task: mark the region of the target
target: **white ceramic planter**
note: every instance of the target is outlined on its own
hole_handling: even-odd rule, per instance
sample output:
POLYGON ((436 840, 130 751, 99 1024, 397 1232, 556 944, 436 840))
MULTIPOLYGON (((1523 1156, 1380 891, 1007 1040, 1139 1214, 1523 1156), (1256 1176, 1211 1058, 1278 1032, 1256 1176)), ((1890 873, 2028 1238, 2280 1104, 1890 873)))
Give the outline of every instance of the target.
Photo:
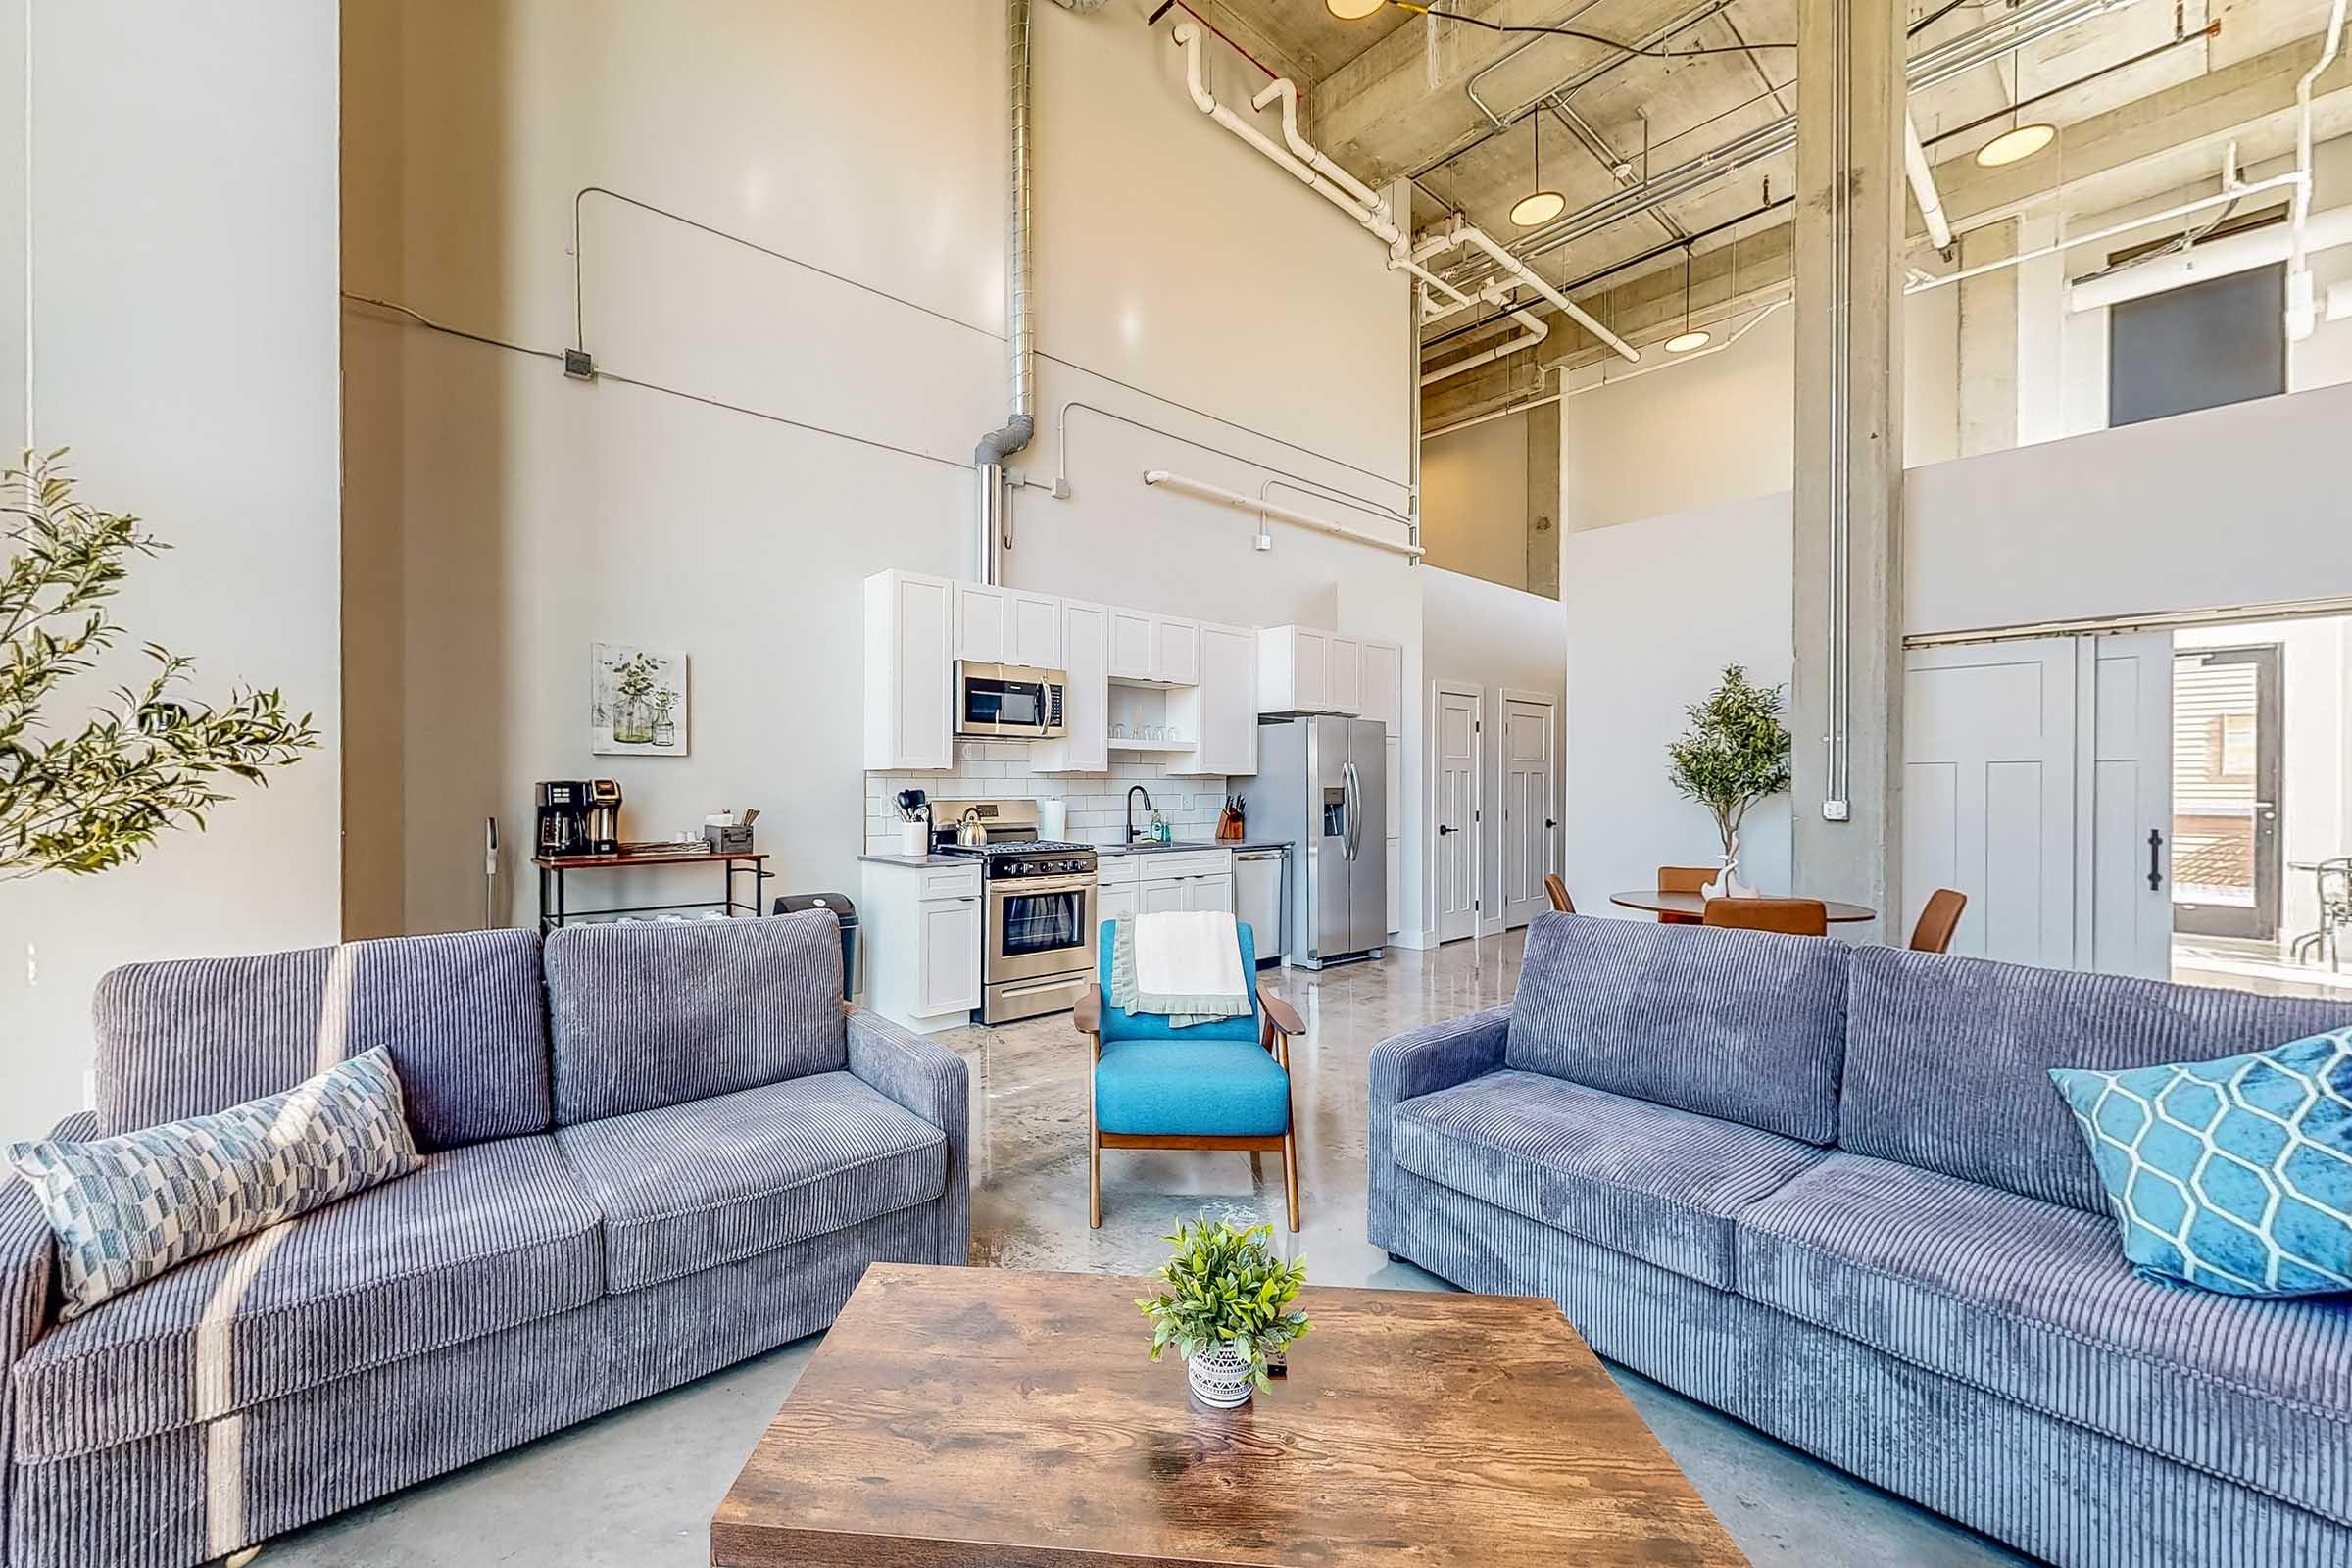
POLYGON ((1188 1358, 1188 1378, 1194 1396, 1209 1407, 1224 1409, 1237 1408, 1250 1402, 1253 1390, 1250 1361, 1236 1352, 1230 1344, 1219 1344, 1208 1350, 1188 1358))

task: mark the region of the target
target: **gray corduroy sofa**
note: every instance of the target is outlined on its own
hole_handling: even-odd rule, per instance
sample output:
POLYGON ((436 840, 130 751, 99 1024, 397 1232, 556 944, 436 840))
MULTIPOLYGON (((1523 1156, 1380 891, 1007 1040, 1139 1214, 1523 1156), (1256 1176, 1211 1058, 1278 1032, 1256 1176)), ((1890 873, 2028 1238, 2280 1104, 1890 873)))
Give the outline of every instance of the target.
POLYGON ((2065 1568, 2347 1568, 2352 1548, 2352 1297, 2266 1302, 2143 1282, 2126 1264, 2093 1164, 2045 1071, 2056 1064, 2115 1068, 2228 1055, 2352 1023, 2352 1007, 1774 935, 1547 914, 1533 927, 1514 1003, 1384 1042, 1371 1055, 1369 1239, 1472 1291, 1551 1296, 1597 1351, 1869 1481, 2065 1568))
POLYGON ((0 1490, 9 1568, 186 1568, 696 1377, 829 1325, 870 1260, 963 1264, 968 1256, 967 1069, 955 1054, 843 1003, 837 927, 821 912, 692 925, 566 927, 548 936, 510 931, 382 940, 272 956, 134 965, 109 975, 96 998, 98 1110, 71 1119, 63 1136, 104 1135, 214 1110, 288 1088, 343 1055, 388 1047, 425 1167, 188 1264, 59 1326, 50 1237, 24 1182, 0 1187, 0 1432, 7 1442, 0 1490))

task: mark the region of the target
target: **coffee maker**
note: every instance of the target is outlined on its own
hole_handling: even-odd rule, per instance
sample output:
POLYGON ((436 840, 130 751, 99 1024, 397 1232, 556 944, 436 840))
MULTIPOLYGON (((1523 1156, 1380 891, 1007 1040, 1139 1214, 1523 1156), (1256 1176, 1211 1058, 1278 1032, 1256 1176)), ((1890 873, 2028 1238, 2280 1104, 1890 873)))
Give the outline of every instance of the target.
POLYGON ((575 780, 542 781, 535 786, 537 828, 537 853, 542 856, 564 856, 590 853, 588 783, 575 780))
POLYGON ((586 782, 587 809, 586 823, 589 853, 604 856, 617 855, 620 850, 618 813, 622 799, 621 789, 615 779, 594 779, 586 782))

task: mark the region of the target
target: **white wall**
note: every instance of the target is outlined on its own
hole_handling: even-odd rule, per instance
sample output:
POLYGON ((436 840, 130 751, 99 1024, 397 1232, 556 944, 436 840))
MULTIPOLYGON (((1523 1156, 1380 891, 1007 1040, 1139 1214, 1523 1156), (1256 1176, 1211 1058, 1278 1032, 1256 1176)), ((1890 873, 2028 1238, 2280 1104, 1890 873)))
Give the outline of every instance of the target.
POLYGON ((1421 481, 1422 542, 1431 564, 1519 590, 1527 587, 1529 417, 1523 411, 1430 438, 1423 443, 1421 481))
MULTIPOLYGON (((400 699, 369 704, 404 783, 406 841, 397 896, 377 901, 380 918, 419 931, 479 921, 481 818, 496 812, 519 841, 536 778, 618 776, 629 837, 668 834, 721 806, 757 805, 780 890, 853 887, 867 792, 859 767, 858 580, 886 566, 972 576, 970 448, 1006 415, 1001 293, 1004 119, 1002 8, 991 0, 941 0, 916 27, 890 27, 869 8, 714 4, 681 27, 667 9, 627 0, 351 0, 347 286, 538 351, 573 341, 570 213, 581 186, 604 185, 810 263, 805 268, 599 195, 584 203, 585 337, 601 368, 738 409, 604 380, 571 383, 548 360, 421 331, 355 306, 349 318, 351 395, 385 416, 349 426, 352 549, 382 549, 404 576, 386 626, 400 699), (596 638, 684 649, 692 660, 688 759, 592 759, 584 733, 588 646, 596 638)), ((1117 0, 1089 17, 1036 10, 1038 439, 1021 455, 1007 580, 1022 587, 1247 624, 1331 620, 1336 580, 1373 584, 1378 634, 1418 641, 1402 559, 1276 524, 1261 555, 1248 514, 1141 485, 1144 468, 1162 467, 1401 536, 1411 359, 1407 290, 1375 242, 1191 107, 1166 23, 1147 31, 1144 0, 1117 0), (1069 500, 1044 489, 1066 458, 1069 500)), ((1263 82, 1218 49, 1210 88, 1237 104, 1263 82)), ((532 891, 519 877, 510 910, 527 920, 532 891)))
MULTIPOLYGON (((1481 834, 1480 896, 1488 924, 1499 927, 1502 906, 1501 851, 1502 708, 1505 691, 1552 697, 1555 704, 1554 788, 1565 780, 1557 746, 1566 726, 1566 673, 1562 643, 1564 612, 1559 602, 1446 570, 1432 568, 1423 571, 1423 679, 1418 696, 1425 722, 1434 723, 1436 685, 1441 682, 1474 685, 1482 691, 1486 745, 1482 750, 1481 808, 1487 831, 1481 834)), ((1435 925, 1435 910, 1423 910, 1424 927, 1435 925)))
MULTIPOLYGON (((137 866, 80 880, 51 874, 0 887, 0 1140, 38 1131, 84 1102, 90 988, 103 971, 124 960, 320 944, 339 934, 336 241, 337 15, 332 5, 229 5, 187 11, 110 0, 28 0, 0 2, 0 77, 22 83, 30 43, 29 161, 16 105, 0 148, 0 314, 15 318, 0 337, 0 444, 67 445, 89 503, 141 514, 172 551, 136 564, 116 608, 132 644, 150 637, 197 660, 195 698, 219 698, 237 682, 281 687, 292 707, 313 711, 324 741, 318 752, 214 811, 210 831, 168 833, 137 866), (30 344, 24 337, 25 276, 30 276, 30 344)), ((103 700, 105 680, 83 683, 49 705, 53 720, 77 724, 76 708, 103 700)))
MULTIPOLYGON (((1610 913, 1609 893, 1654 886, 1659 865, 1711 865, 1721 853, 1713 821, 1705 808, 1675 794, 1667 780, 1666 746, 1687 729, 1686 707, 1706 697, 1727 663, 1740 662, 1759 685, 1786 684, 1791 674, 1790 496, 1784 491, 1621 527, 1572 533, 1564 540, 1563 590, 1568 630, 1567 810, 1563 877, 1581 912, 1610 913)), ((1743 879, 1770 893, 1789 890, 1791 849, 1788 797, 1761 803, 1748 817, 1740 845, 1743 879)))

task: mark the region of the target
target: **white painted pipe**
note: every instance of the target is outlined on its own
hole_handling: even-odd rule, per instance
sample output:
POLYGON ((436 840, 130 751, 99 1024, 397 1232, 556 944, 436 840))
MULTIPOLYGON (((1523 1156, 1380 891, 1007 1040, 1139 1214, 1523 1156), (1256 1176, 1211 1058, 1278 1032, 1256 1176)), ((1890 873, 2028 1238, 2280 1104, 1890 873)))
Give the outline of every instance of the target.
POLYGON ((1519 322, 1524 330, 1482 352, 1448 364, 1420 377, 1420 385, 1426 387, 1539 344, 1548 336, 1548 329, 1540 318, 1530 311, 1521 310, 1511 313, 1511 318, 1519 322))
POLYGON ((2247 184, 2229 186, 2217 193, 2085 234, 2071 237, 1974 267, 1909 283, 1903 291, 1907 296, 1950 285, 2044 257, 2097 242, 2216 206, 2225 205, 2272 189, 2301 184, 2303 176, 2295 171, 2247 184))
POLYGON ((2298 81, 2296 92, 2297 118, 2296 140, 2297 170, 2303 180, 2295 196, 2289 221, 2290 237, 2284 325, 2289 342, 2307 339, 2316 327, 2314 281, 2308 266, 2306 233, 2313 184, 2313 93, 2316 83, 2337 57, 2346 20, 2347 0, 2333 0, 2322 52, 2316 62, 2298 81))
POLYGON ((1144 484, 1173 491, 1352 541, 1416 560, 1426 554, 1420 547, 1385 538, 1310 514, 1300 512, 1166 470, 1154 469, 1143 472, 1144 484))
POLYGON ((1950 250, 1953 237, 1913 115, 1907 109, 1904 122, 1905 164, 1910 185, 1932 244, 1938 252, 1950 250))
MULTIPOLYGON (((2208 279, 2242 272, 2287 259, 2296 240, 2284 225, 2248 231, 2202 242, 2180 252, 2150 258, 2118 270, 2072 284, 2068 297, 2071 311, 2098 309, 2166 292, 2208 279)), ((2352 206, 2336 208, 2308 219, 2301 247, 2307 253, 2352 244, 2352 206)))
POLYGON ((1281 122, 1284 138, 1294 155, 1342 187, 1367 208, 1385 210, 1386 205, 1382 198, 1306 141, 1298 128, 1296 110, 1297 90, 1294 83, 1286 77, 1278 77, 1252 99, 1253 107, 1262 110, 1275 100, 1281 104, 1281 122))
POLYGON ((1595 337, 1629 362, 1639 362, 1640 352, 1572 301, 1562 292, 1544 279, 1505 247, 1475 226, 1464 224, 1455 236, 1462 243, 1484 252, 1505 272, 1545 299, 1588 329, 1595 337))

